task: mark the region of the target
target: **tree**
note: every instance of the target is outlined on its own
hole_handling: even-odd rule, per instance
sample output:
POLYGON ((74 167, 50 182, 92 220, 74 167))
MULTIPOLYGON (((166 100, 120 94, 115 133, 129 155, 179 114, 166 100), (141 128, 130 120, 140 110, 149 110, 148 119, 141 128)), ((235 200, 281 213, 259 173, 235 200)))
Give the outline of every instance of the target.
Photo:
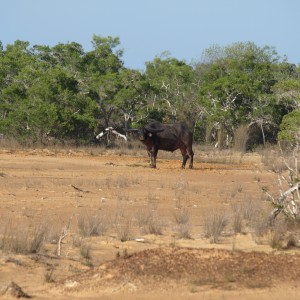
POLYGON ((10 135, 15 136, 19 133, 24 133, 28 127, 26 111, 21 112, 20 110, 26 107, 26 100, 28 88, 32 83, 35 73, 36 61, 29 48, 29 42, 17 41, 13 45, 8 45, 4 51, 1 51, 0 60, 0 128, 1 132, 6 132, 10 135), (20 119, 15 117, 20 115, 20 119))
POLYGON ((300 140, 297 140, 299 134, 300 124, 300 111, 296 110, 294 110, 283 117, 283 119, 280 125, 280 130, 278 134, 279 141, 287 143, 291 145, 295 145, 300 140))
POLYGON ((285 107, 287 111, 296 110, 294 109, 300 110, 300 78, 289 78, 278 82, 273 88, 273 90, 276 96, 278 103, 284 106, 286 106, 285 107))
POLYGON ((273 122, 272 118, 273 114, 269 113, 270 109, 274 111, 276 107, 271 97, 272 93, 272 86, 275 84, 273 66, 278 60, 277 54, 273 48, 267 47, 260 48, 253 43, 248 42, 246 43, 236 43, 226 47, 215 46, 206 50, 203 55, 203 63, 196 64, 196 72, 201 83, 199 91, 199 104, 205 113, 206 120, 209 130, 217 130, 218 134, 218 142, 221 147, 224 145, 224 136, 233 134, 235 128, 241 124, 246 123, 250 124, 257 123, 261 130, 263 136, 265 136, 265 129, 266 125, 273 122), (264 102, 269 105, 260 105, 264 102))
POLYGON ((116 104, 121 115, 123 115, 125 128, 129 128, 129 123, 133 121, 138 112, 146 106, 146 100, 150 89, 149 84, 144 75, 139 72, 135 70, 123 69, 119 74, 120 81, 121 85, 115 99, 116 100, 116 104))
POLYGON ((196 91, 198 87, 195 81, 194 72, 193 68, 185 63, 185 62, 169 56, 168 54, 164 53, 161 57, 157 57, 151 62, 146 63, 146 77, 150 84, 151 92, 148 97, 148 104, 147 109, 150 111, 155 109, 164 113, 166 121, 170 121, 172 122, 182 120, 188 120, 194 124, 198 117, 198 111, 196 105, 196 91))
POLYGON ((115 102, 115 97, 119 90, 121 85, 120 83, 118 74, 123 67, 123 63, 121 60, 122 50, 114 50, 119 44, 119 38, 106 37, 106 38, 94 35, 92 42, 95 49, 85 54, 83 58, 85 74, 85 82, 88 89, 88 96, 98 104, 100 114, 97 119, 99 120, 103 118, 104 127, 109 127, 111 121, 114 113, 117 111, 117 106, 115 102))

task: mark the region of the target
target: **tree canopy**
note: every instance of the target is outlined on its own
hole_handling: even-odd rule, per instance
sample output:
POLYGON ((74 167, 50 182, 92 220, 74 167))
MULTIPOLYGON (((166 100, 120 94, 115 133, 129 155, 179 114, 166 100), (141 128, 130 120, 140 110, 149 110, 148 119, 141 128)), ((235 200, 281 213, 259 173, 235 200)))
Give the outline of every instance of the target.
POLYGON ((186 121, 194 130, 196 140, 209 142, 215 139, 221 146, 229 135, 234 140, 235 132, 240 126, 247 126, 250 132, 256 132, 257 137, 253 144, 277 141, 277 132, 281 138, 289 136, 286 132, 300 112, 300 68, 279 57, 275 49, 269 46, 259 47, 251 42, 240 42, 224 47, 215 45, 205 50, 200 61, 190 64, 164 53, 145 63, 145 71, 124 68, 123 53, 119 37, 105 37, 94 35, 91 42, 93 47, 91 51, 85 51, 81 45, 75 42, 60 43, 52 47, 45 45, 31 45, 26 41, 17 41, 4 47, 0 41, 0 133, 20 141, 29 141, 35 143, 46 143, 48 137, 58 141, 72 141, 77 144, 89 143, 97 131, 109 126, 122 128, 139 125, 149 118, 155 118, 164 122, 186 121))

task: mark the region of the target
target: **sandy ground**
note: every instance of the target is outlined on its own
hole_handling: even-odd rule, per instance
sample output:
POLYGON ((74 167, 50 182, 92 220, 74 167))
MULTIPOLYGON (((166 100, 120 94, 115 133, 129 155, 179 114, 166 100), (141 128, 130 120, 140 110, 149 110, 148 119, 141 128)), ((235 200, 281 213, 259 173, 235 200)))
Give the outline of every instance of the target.
POLYGON ((181 170, 177 155, 158 159, 157 169, 148 168, 148 161, 144 154, 120 155, 109 152, 98 154, 85 152, 40 150, 22 151, 8 151, 1 149, 0 154, 0 227, 2 238, 8 230, 25 236, 35 228, 47 228, 47 240, 40 253, 15 254, 10 251, 0 251, 0 293, 4 299, 13 297, 6 288, 9 282, 13 281, 25 292, 36 299, 144 299, 299 299, 300 257, 298 249, 273 250, 266 241, 258 240, 252 229, 245 226, 240 234, 232 234, 232 213, 234 204, 244 202, 253 203, 260 208, 268 209, 268 204, 261 188, 265 185, 276 193, 276 175, 265 169, 257 155, 249 155, 237 160, 231 158, 229 163, 203 163, 200 157, 196 160, 194 170, 181 170), (222 211, 227 215, 228 223, 218 243, 212 243, 204 235, 205 217, 216 211, 222 211), (83 220, 102 220, 103 236, 82 236, 79 224, 83 220), (180 226, 178 218, 181 211, 189 218, 188 227, 189 239, 180 237, 180 226), (156 232, 151 232, 145 218, 150 215, 154 218, 156 232), (66 235, 61 244, 61 256, 57 255, 58 240, 65 228, 66 235))

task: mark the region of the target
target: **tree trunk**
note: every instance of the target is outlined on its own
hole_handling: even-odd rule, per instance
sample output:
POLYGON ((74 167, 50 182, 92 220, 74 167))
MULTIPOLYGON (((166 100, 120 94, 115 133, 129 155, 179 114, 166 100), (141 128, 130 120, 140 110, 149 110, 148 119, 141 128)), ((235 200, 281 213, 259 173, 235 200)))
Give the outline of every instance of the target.
POLYGON ((225 148, 225 132, 224 127, 225 126, 221 125, 220 129, 217 130, 217 137, 218 147, 221 151, 222 150, 225 148))
POLYGON ((261 122, 260 126, 262 134, 263 141, 263 145, 267 144, 266 143, 264 129, 263 130, 263 125, 261 122))

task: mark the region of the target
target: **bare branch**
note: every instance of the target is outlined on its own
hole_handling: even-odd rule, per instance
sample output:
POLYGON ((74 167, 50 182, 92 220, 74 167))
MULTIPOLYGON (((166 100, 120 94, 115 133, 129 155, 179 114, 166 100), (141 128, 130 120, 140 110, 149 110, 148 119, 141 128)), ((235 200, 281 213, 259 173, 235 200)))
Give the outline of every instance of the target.
POLYGON ((60 256, 61 254, 61 244, 64 239, 65 239, 68 234, 69 229, 71 221, 73 216, 71 216, 68 222, 68 224, 64 226, 58 240, 57 251, 57 255, 60 256))

